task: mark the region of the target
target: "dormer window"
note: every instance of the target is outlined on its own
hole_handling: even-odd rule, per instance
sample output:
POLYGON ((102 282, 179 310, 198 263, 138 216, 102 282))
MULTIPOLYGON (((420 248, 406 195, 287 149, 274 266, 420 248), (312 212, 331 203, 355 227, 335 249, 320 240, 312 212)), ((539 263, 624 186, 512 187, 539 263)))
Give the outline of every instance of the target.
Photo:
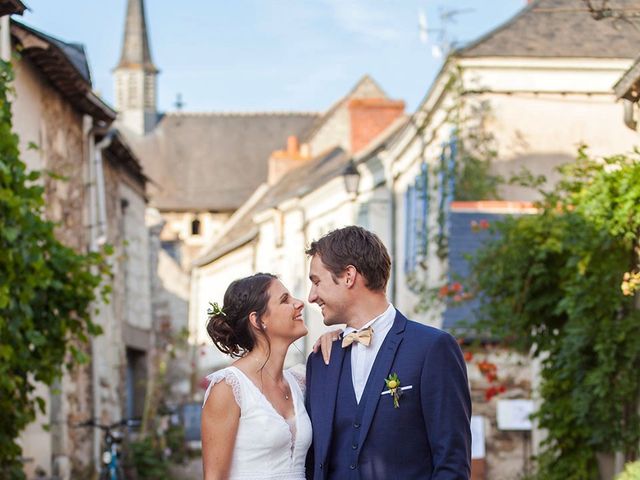
POLYGON ((191 234, 195 236, 196 235, 200 235, 201 231, 201 224, 200 220, 196 218, 192 221, 191 226, 191 234))

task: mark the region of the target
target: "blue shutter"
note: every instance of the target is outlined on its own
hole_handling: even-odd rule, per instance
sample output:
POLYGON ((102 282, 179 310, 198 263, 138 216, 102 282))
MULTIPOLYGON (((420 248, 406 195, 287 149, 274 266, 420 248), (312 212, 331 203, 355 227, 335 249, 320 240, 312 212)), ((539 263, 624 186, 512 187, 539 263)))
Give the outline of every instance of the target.
POLYGON ((414 185, 407 187, 405 202, 406 207, 405 212, 405 273, 410 273, 414 271, 416 262, 416 231, 418 218, 416 204, 416 189, 414 185))

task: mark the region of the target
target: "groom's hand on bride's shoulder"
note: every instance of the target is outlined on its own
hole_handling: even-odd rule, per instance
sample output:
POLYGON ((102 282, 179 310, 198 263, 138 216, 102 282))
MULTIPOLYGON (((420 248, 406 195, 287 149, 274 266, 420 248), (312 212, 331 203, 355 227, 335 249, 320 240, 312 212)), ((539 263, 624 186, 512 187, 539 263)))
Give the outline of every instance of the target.
POLYGON ((338 339, 343 331, 342 329, 338 329, 326 333, 319 337, 313 347, 313 352, 316 353, 321 350, 323 358, 325 365, 328 365, 330 360, 332 345, 334 341, 338 339))

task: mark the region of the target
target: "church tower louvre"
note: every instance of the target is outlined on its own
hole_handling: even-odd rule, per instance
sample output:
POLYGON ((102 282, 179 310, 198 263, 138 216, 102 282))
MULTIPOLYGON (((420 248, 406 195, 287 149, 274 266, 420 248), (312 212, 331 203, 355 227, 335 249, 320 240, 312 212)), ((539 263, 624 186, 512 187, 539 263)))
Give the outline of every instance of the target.
POLYGON ((157 104, 157 77, 159 70, 154 66, 151 56, 146 22, 144 0, 128 0, 124 36, 120 61, 114 70, 115 92, 115 102, 120 121, 125 127, 142 136, 152 130, 158 119, 157 104))

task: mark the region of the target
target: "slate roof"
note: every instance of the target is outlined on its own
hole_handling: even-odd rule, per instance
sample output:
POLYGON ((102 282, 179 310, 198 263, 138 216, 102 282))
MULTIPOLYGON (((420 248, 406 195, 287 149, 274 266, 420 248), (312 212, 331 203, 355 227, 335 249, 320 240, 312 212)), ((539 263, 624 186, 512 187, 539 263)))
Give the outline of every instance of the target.
POLYGON ((108 124, 116 118, 116 112, 92 91, 91 77, 86 55, 83 45, 75 43, 65 42, 12 19, 11 24, 11 34, 22 48, 21 55, 32 62, 45 78, 57 89, 80 111, 108 124))
POLYGON ((44 40, 44 41, 53 45, 61 51, 86 82, 91 85, 92 82, 86 52, 83 44, 71 42, 66 42, 20 22, 12 20, 12 23, 44 40))
POLYGON ((15 14, 22 15, 26 7, 22 1, 18 0, 0 0, 0 16, 15 14))
POLYGON ((126 137, 138 158, 142 159, 144 171, 151 178, 150 192, 153 205, 161 210, 185 211, 200 210, 223 212, 237 210, 261 184, 267 180, 268 170, 268 159, 273 151, 284 148, 289 135, 304 136, 318 118, 318 113, 176 113, 164 115, 152 132, 143 137, 129 132, 126 137))
MULTIPOLYGON (((637 58, 640 39, 640 29, 637 18, 633 19, 634 25, 622 20, 605 19, 596 21, 587 9, 583 0, 536 0, 526 7, 507 22, 466 46, 456 51, 454 55, 460 57, 484 57, 488 56, 511 57, 608 58, 631 59, 637 58)), ((640 0, 611 0, 607 3, 615 12, 623 12, 628 18, 640 14, 640 0)), ((601 2, 595 1, 594 6, 599 6, 601 2)))
POLYGON ((352 160, 357 163, 361 163, 395 138, 409 120, 405 117, 401 117, 393 123, 371 143, 363 157, 355 160, 350 152, 346 151, 340 147, 336 147, 310 160, 285 174, 276 184, 268 188, 262 196, 236 219, 232 217, 231 221, 236 222, 223 236, 217 239, 210 250, 203 253, 197 261, 197 265, 205 265, 246 243, 252 240, 257 234, 257 227, 252 220, 256 214, 273 207, 290 198, 301 197, 312 192, 332 179, 342 175, 352 160))
POLYGON ((312 191, 336 176, 341 175, 351 158, 350 154, 341 148, 337 147, 311 160, 286 174, 274 185, 266 190, 262 197, 257 200, 255 204, 245 211, 233 226, 222 237, 217 240, 210 251, 203 254, 197 264, 204 265, 214 260, 243 244, 241 240, 248 241, 257 234, 257 227, 253 221, 253 216, 262 211, 276 206, 281 202, 289 198, 303 195, 312 191))

